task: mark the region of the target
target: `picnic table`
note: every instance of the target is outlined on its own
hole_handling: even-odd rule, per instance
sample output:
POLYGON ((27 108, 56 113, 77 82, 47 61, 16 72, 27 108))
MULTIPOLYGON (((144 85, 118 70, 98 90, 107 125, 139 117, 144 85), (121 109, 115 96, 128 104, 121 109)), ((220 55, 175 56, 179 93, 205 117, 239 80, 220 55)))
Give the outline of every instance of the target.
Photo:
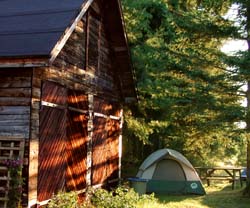
POLYGON ((236 182, 239 181, 242 188, 242 183, 241 172, 242 168, 240 167, 197 167, 195 168, 199 174, 201 179, 207 181, 207 184, 209 187, 211 179, 212 180, 227 180, 230 182, 232 182, 232 189, 234 189, 236 185, 236 182))

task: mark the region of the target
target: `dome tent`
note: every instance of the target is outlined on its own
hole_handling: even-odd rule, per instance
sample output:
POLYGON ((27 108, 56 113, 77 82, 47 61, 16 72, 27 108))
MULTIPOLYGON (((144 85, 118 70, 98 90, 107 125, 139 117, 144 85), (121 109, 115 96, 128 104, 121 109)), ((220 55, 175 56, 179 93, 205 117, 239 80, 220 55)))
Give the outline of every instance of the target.
POLYGON ((204 195, 205 191, 203 187, 200 179, 196 171, 193 167, 191 163, 180 153, 174 150, 170 149, 160 149, 147 157, 141 165, 137 174, 137 177, 141 179, 146 179, 147 183, 146 192, 149 193, 153 192, 158 193, 163 193, 186 194, 197 194, 204 195))

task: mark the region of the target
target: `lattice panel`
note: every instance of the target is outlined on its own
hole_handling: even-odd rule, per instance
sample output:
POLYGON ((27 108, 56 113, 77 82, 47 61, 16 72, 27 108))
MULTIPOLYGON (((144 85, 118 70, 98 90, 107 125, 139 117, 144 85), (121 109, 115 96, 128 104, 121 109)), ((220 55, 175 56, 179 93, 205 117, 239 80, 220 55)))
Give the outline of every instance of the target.
POLYGON ((11 179, 10 176, 8 169, 5 164, 5 161, 9 159, 18 159, 23 160, 24 150, 24 146, 25 142, 24 139, 20 138, 16 138, 0 137, 0 208, 7 208, 8 196, 9 183, 11 179))

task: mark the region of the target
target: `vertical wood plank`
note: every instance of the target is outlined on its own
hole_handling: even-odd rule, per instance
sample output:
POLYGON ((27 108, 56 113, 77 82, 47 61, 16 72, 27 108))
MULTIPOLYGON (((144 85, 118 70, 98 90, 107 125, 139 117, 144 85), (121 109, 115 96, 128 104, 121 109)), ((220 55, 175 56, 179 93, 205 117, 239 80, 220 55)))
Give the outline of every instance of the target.
POLYGON ((38 175, 38 165, 39 143, 39 122, 35 122, 35 121, 39 121, 39 108, 41 100, 41 80, 39 76, 39 68, 37 69, 33 69, 32 82, 32 86, 31 93, 32 91, 31 106, 31 111, 30 115, 31 119, 30 132, 29 155, 29 168, 28 173, 29 171, 28 186, 28 207, 32 207, 33 205, 37 204, 37 197, 38 175))
POLYGON ((40 117, 41 121, 40 130, 39 153, 39 157, 38 190, 38 201, 41 202, 50 199, 54 193, 56 193, 64 188, 65 182, 66 158, 66 122, 66 111, 64 110, 43 106, 41 110, 40 117))
POLYGON ((92 145, 92 185, 99 185, 107 183, 111 181, 118 180, 119 176, 120 156, 121 158, 119 146, 121 149, 121 136, 120 138, 121 130, 121 119, 117 119, 117 116, 122 116, 121 112, 118 114, 118 105, 115 103, 110 103, 98 97, 94 97, 94 111, 95 115, 94 119, 92 145), (116 117, 113 120, 112 116, 116 117))
POLYGON ((100 42, 99 38, 100 22, 98 18, 97 18, 93 15, 93 11, 91 9, 88 11, 87 22, 87 56, 88 54, 87 61, 87 69, 97 74, 98 69, 99 55, 99 48, 100 42))
POLYGON ((94 111, 93 113, 94 105, 94 96, 90 94, 88 96, 88 100, 89 106, 88 104, 89 117, 87 126, 88 130, 87 150, 87 171, 86 180, 87 186, 91 186, 92 184, 91 176, 92 174, 92 145, 93 131, 93 127, 94 111))
POLYGON ((39 136, 40 134, 39 143, 38 172, 37 192, 37 197, 40 202, 50 199, 54 193, 56 193, 64 188, 65 183, 66 165, 66 135, 67 115, 66 111, 67 99, 67 89, 64 87, 53 82, 45 81, 42 86, 41 101, 52 102, 50 103, 58 104, 66 108, 59 108, 44 106, 41 107, 39 118, 40 121, 39 126, 39 136))
POLYGON ((66 183, 68 190, 75 190, 79 191, 85 189, 87 184, 86 180, 87 170, 87 154, 88 132, 87 128, 88 122, 87 114, 88 106, 88 96, 84 92, 80 91, 68 90, 68 110, 67 117, 68 115, 67 133, 67 143, 66 150, 67 160, 66 183))
POLYGON ((86 183, 87 161, 86 163, 87 155, 87 116, 78 112, 70 111, 68 113, 67 135, 66 148, 67 164, 66 177, 66 181, 67 189, 70 190, 80 191, 86 188, 86 183))

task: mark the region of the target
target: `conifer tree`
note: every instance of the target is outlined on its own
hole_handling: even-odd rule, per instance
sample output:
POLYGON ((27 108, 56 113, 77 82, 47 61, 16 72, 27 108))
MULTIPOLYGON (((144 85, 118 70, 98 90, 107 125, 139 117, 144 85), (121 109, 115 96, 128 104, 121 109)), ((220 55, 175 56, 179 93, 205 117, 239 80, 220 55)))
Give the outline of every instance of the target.
POLYGON ((230 21, 223 18, 223 14, 230 5, 227 1, 218 1, 208 0, 204 1, 164 0, 123 0, 125 17, 135 70, 137 75, 140 100, 138 106, 132 112, 126 114, 127 136, 136 138, 146 144, 152 143, 143 149, 149 150, 146 154, 159 148, 170 147, 190 155, 197 161, 204 162, 213 155, 224 156, 225 149, 234 151, 233 147, 238 138, 234 134, 237 127, 234 123, 242 119, 243 113, 237 92, 240 86, 236 84, 223 61, 227 57, 219 50, 223 40, 236 35, 235 29, 230 21))
POLYGON ((245 97, 247 101, 247 105, 245 110, 246 114, 244 118, 244 120, 246 124, 245 133, 244 131, 247 142, 247 155, 246 159, 247 171, 247 185, 244 194, 250 196, 250 72, 249 68, 250 64, 250 1, 246 0, 235 0, 232 2, 238 5, 238 17, 237 22, 239 25, 239 39, 244 40, 247 42, 248 49, 245 51, 241 51, 234 56, 232 56, 229 60, 229 61, 232 65, 234 67, 237 81, 246 84, 247 88, 246 92, 242 92, 245 97))

